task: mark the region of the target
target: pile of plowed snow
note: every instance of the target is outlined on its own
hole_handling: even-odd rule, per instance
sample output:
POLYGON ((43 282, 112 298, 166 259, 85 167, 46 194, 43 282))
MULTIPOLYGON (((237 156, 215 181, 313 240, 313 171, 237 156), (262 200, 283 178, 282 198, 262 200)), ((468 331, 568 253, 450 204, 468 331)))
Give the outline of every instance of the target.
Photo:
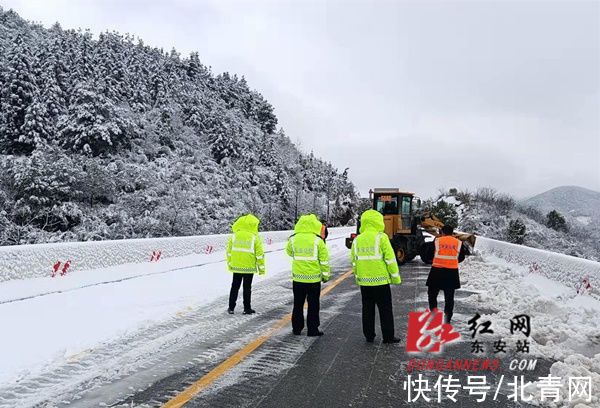
MULTIPOLYGON (((516 315, 525 314, 531 316, 530 357, 538 356, 555 361, 551 367, 550 374, 562 378, 561 401, 549 405, 556 407, 575 407, 579 408, 600 406, 600 301, 594 298, 590 292, 570 285, 574 280, 570 273, 595 267, 594 282, 598 282, 599 263, 583 260, 554 253, 523 247, 512 252, 502 243, 491 240, 484 245, 480 245, 476 255, 462 263, 460 272, 463 288, 477 293, 463 299, 481 310, 490 309, 499 311, 491 314, 482 314, 481 321, 491 320, 495 338, 511 338, 508 321, 516 315), (580 400, 568 401, 568 377, 591 377, 593 398, 591 402, 580 400), (562 267, 563 280, 556 274, 557 268, 546 272, 557 279, 553 280, 544 275, 544 271, 551 261, 564 257, 558 267, 562 267), (500 249, 492 252, 493 246, 500 249), (582 266, 580 262, 589 262, 582 266), (532 265, 541 265, 538 269, 532 265)), ((526 394, 532 395, 536 401, 540 401, 539 389, 534 384, 526 388, 526 394)))

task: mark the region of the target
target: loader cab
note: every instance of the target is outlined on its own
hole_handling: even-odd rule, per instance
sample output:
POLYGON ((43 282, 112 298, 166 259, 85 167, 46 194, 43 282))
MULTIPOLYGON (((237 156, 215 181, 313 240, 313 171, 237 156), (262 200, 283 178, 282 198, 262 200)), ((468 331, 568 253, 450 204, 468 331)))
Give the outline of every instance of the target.
POLYGON ((384 216, 385 232, 391 240, 395 234, 411 234, 412 228, 413 201, 414 193, 407 192, 403 192, 398 189, 374 189, 370 191, 370 195, 373 201, 373 208, 384 216))

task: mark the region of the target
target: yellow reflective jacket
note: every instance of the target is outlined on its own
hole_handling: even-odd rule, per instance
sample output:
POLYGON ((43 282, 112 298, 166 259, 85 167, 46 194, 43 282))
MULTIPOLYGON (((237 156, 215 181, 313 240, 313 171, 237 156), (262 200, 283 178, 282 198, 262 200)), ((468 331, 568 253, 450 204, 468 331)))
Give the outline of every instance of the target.
POLYGON ((384 225, 383 216, 378 212, 374 210, 366 210, 361 217, 361 221, 360 234, 353 239, 350 255, 357 284, 363 286, 377 286, 391 283, 398 284, 402 283, 394 251, 388 237, 384 232, 384 225))
POLYGON ((297 282, 311 283, 330 280, 330 271, 328 251, 325 242, 321 239, 320 234, 322 225, 318 220, 314 214, 301 216, 295 227, 295 232, 288 241, 286 252, 292 259, 292 279, 297 282))
POLYGON ((229 239, 226 253, 228 270, 233 273, 256 273, 258 268, 259 274, 263 275, 266 271, 265 267, 264 252, 261 240, 258 234, 258 226, 260 221, 252 214, 248 214, 239 218, 232 226, 233 234, 229 239))

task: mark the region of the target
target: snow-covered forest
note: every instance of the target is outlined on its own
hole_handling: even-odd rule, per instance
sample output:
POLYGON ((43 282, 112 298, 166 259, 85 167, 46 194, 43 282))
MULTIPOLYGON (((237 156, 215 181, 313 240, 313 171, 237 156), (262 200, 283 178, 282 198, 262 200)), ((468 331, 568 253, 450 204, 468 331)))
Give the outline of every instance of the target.
POLYGON ((64 30, 57 24, 49 29, 26 21, 13 12, 0 10, 0 245, 61 241, 190 235, 226 232, 233 218, 248 210, 262 217, 262 229, 289 229, 302 212, 314 212, 331 225, 343 225, 355 219, 358 196, 347 175, 314 155, 301 152, 278 126, 273 107, 241 77, 227 73, 215 75, 194 52, 188 57, 147 46, 140 39, 117 33, 102 33, 96 38, 88 31, 64 30))

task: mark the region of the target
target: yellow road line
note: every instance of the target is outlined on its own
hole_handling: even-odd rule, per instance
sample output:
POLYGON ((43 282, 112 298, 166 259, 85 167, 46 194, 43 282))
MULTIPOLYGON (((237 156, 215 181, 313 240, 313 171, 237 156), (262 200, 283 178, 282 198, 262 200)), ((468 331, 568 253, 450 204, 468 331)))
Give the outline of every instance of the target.
MULTIPOLYGON (((231 356, 204 376, 164 405, 163 408, 178 408, 184 405, 210 385, 230 369, 235 366, 272 336, 278 330, 291 321, 291 312, 272 326, 263 334, 231 356)), ((352 274, 352 270, 345 273, 322 290, 320 294, 321 297, 330 291, 345 279, 352 274)))

